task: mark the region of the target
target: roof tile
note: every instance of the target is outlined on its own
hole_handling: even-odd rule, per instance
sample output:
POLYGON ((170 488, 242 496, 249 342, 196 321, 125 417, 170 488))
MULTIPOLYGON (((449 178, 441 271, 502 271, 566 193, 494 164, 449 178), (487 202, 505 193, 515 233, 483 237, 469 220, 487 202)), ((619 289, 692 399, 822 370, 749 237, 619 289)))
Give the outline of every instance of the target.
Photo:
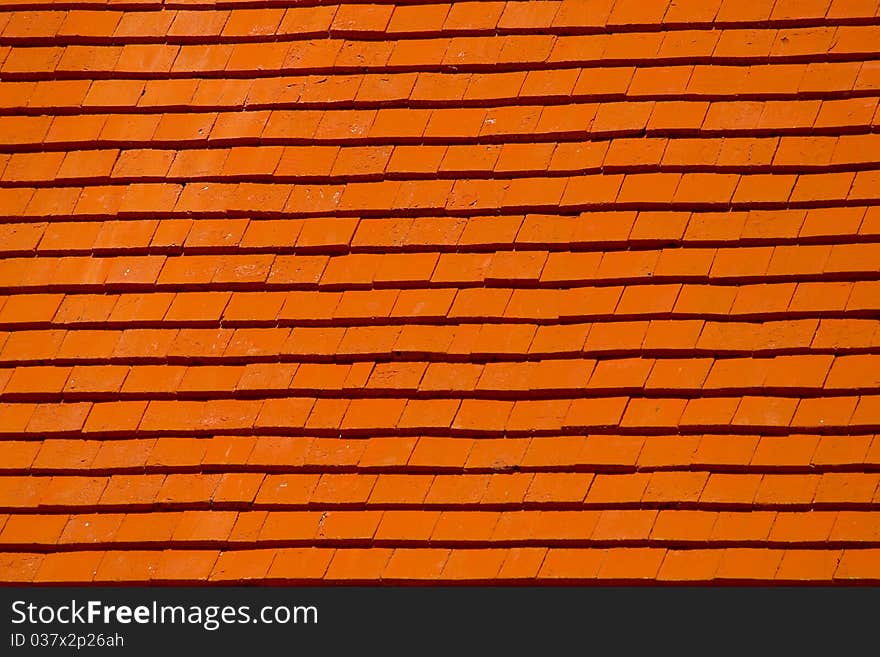
POLYGON ((876 541, 878 385, 870 370, 880 338, 876 320, 875 116, 874 6, 835 1, 591 2, 531 2, 120 10, 12 11, 3 20, 0 188, 0 428, 8 461, 0 478, 3 536, 20 551, 0 556, 0 580, 63 583, 197 583, 554 582, 873 582, 865 542, 876 541))

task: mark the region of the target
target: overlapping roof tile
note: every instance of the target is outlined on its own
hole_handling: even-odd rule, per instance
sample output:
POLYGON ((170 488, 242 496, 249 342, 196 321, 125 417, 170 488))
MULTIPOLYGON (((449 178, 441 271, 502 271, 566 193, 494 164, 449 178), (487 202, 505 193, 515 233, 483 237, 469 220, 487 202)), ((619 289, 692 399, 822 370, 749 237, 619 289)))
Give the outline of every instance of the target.
POLYGON ((269 0, 7 0, 0 11, 0 581, 7 583, 860 583, 880 581, 880 8, 877 0, 513 0, 506 2, 296 4, 269 0))

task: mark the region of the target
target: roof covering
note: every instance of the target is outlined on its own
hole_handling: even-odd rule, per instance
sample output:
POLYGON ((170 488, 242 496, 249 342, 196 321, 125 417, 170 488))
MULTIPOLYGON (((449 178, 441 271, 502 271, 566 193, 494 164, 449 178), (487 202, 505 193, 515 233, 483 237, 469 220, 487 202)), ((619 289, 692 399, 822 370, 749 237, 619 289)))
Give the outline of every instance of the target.
POLYGON ((256 0, 5 0, 0 11, 0 581, 46 583, 409 583, 866 582, 880 578, 880 206, 880 13, 877 0, 591 0, 317 5, 256 0))

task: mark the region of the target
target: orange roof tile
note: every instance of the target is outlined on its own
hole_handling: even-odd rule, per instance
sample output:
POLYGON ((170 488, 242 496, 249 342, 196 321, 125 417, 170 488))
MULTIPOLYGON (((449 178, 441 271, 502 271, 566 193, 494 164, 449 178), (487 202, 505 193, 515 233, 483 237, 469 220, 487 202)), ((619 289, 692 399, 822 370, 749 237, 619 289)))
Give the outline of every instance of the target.
POLYGON ((878 3, 602 0, 589 6, 570 0, 285 6, 242 0, 193 4, 152 0, 111 12, 101 2, 25 0, 0 11, 0 454, 0 582, 83 583, 644 583, 876 583, 880 529, 880 290, 878 3))

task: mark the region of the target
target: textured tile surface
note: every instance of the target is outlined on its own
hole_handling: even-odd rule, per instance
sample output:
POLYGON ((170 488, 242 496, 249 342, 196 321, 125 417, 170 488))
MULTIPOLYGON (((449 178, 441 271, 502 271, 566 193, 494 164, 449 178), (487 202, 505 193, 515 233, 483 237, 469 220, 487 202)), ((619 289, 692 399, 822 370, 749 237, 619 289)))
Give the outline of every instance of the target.
POLYGON ((880 6, 876 0, 551 0, 438 4, 167 1, 15 0, 0 7, 0 582, 52 583, 859 583, 880 581, 880 64, 880 6))

